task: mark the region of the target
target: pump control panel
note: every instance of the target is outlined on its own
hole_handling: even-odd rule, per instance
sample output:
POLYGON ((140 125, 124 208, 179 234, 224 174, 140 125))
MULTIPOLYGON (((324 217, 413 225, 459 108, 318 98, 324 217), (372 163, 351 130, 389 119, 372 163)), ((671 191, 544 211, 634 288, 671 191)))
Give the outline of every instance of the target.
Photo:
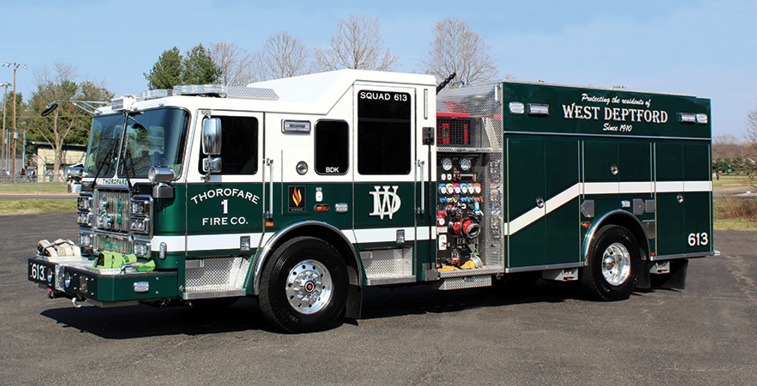
POLYGON ((483 194, 481 156, 476 154, 440 154, 438 158, 437 195, 438 199, 436 218, 438 235, 437 240, 437 267, 447 266, 471 268, 480 268, 481 261, 478 257, 478 246, 484 218, 483 207, 487 203, 483 194))

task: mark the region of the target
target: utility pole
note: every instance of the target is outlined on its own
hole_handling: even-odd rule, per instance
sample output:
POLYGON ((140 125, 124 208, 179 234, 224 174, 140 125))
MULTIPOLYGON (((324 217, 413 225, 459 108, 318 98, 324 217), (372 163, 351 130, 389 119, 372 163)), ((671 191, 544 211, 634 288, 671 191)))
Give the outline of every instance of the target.
POLYGON ((23 69, 27 69, 26 65, 18 63, 11 63, 5 62, 0 65, 11 68, 13 68, 13 111, 12 109, 13 117, 13 134, 12 153, 13 161, 11 169, 11 174, 15 182, 16 160, 16 141, 18 136, 16 124, 16 74, 19 67, 22 67, 23 69))
POLYGON ((7 88, 12 84, 8 82, 0 83, 0 87, 4 87, 3 110, 2 138, 0 142, 2 142, 2 146, 0 149, 0 159, 2 159, 5 167, 7 167, 6 152, 6 117, 7 95, 7 88))

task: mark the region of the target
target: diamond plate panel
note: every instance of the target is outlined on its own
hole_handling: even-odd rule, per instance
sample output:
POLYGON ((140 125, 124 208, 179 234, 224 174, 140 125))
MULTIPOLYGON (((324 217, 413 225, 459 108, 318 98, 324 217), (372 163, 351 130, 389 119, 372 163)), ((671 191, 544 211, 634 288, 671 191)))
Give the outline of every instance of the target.
POLYGON ((250 264, 250 260, 242 257, 231 257, 229 258, 221 258, 203 259, 200 267, 186 269, 185 281, 186 287, 186 292, 210 292, 223 291, 233 289, 242 289, 250 264))
POLYGON ((367 251, 360 252, 367 279, 391 278, 413 276, 412 259, 412 250, 409 248, 395 248, 393 249, 387 249, 367 251))

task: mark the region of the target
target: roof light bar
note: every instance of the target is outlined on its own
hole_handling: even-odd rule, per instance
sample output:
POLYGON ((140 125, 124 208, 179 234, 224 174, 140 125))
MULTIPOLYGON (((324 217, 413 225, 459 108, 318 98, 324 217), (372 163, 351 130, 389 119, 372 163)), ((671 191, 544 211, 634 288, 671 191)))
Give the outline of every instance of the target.
POLYGON ((132 96, 123 96, 116 98, 112 99, 111 107, 113 111, 130 110, 136 101, 136 99, 132 96))

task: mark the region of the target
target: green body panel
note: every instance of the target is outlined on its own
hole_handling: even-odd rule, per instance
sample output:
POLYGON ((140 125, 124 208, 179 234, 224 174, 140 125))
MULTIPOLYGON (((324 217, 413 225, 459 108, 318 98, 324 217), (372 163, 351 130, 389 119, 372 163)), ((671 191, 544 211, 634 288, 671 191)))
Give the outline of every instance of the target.
POLYGON ((154 213, 153 230, 154 234, 169 235, 181 235, 186 233, 186 190, 184 184, 176 184, 173 186, 174 192, 174 197, 169 199, 153 199, 154 209, 154 213))
POLYGON ((614 89, 583 88, 541 84, 514 82, 503 82, 503 94, 506 98, 504 120, 505 132, 557 133, 579 135, 616 135, 628 137, 661 137, 710 139, 710 123, 680 123, 678 113, 700 113, 710 115, 710 100, 691 96, 647 93, 614 89), (529 115, 529 104, 549 104, 549 115, 536 117, 529 115), (507 106, 510 101, 526 104, 525 114, 511 114, 507 106), (661 117, 663 111, 667 118, 663 121, 661 117), (656 111, 658 119, 653 119, 656 111), (646 111, 649 119, 644 117, 646 111))
MULTIPOLYGON (((650 142, 623 141, 618 143, 619 148, 618 161, 618 179, 622 182, 641 182, 652 181, 652 147, 650 142)), ((651 198, 651 193, 646 196, 651 198)))
POLYGON ((574 138, 508 136, 508 188, 507 203, 510 223, 530 210, 542 211, 544 216, 527 227, 514 233, 509 236, 509 250, 507 267, 512 268, 539 265, 575 262, 580 259, 579 251, 580 237, 579 199, 574 198, 564 203, 550 203, 549 199, 576 185, 579 180, 579 142, 574 138), (536 204, 539 199, 545 200, 544 208, 539 208, 536 204))
POLYGON ((599 140, 590 140, 583 141, 583 160, 584 182, 599 182, 612 183, 620 181, 618 175, 613 175, 613 166, 618 167, 619 161, 619 145, 617 141, 599 140))
POLYGON ((546 208, 549 212, 546 217, 546 231, 545 235, 546 253, 546 264, 559 264, 580 261, 580 232, 579 199, 575 198, 555 209, 551 208, 548 199, 574 186, 579 180, 580 165, 579 160, 579 141, 574 138, 566 138, 552 137, 545 139, 545 166, 544 173, 546 177, 545 201, 547 200, 546 208))
POLYGON ((354 184, 354 193, 355 199, 354 210, 355 229, 381 227, 407 227, 415 225, 416 205, 414 182, 361 182, 354 184), (382 216, 371 216, 374 206, 373 196, 370 192, 375 192, 376 187, 380 187, 382 191, 384 186, 388 186, 391 192, 396 185, 397 188, 396 193, 400 198, 401 204, 398 211, 392 215, 391 219, 388 215, 382 216))
POLYGON ((210 183, 206 184, 187 184, 186 189, 187 220, 186 227, 187 235, 202 234, 227 233, 261 232, 263 228, 263 188, 261 183, 225 183, 219 184, 210 183))
MULTIPOLYGON (((505 203, 508 215, 507 221, 511 222, 535 207, 537 198, 544 197, 546 187, 544 171, 545 165, 545 155, 544 140, 540 138, 516 138, 507 138, 507 193, 505 203)), ((545 264, 546 258, 546 244, 545 240, 546 222, 540 219, 508 237, 508 243, 506 264, 508 268, 520 267, 545 264)))
POLYGON ((651 252, 660 255, 701 254, 712 251, 711 243, 703 244, 701 240, 711 238, 711 193, 707 184, 710 179, 710 101, 692 96, 637 92, 618 89, 597 89, 509 81, 502 84, 504 133, 507 146, 506 203, 507 221, 512 222, 525 213, 536 211, 535 198, 542 196, 547 203, 545 214, 508 235, 507 268, 557 264, 581 261, 591 233, 600 225, 598 221, 611 212, 623 211, 643 224, 648 221, 657 234, 640 243, 649 243, 651 252), (577 198, 556 200, 561 206, 557 209, 549 207, 549 202, 562 192, 566 199, 575 195, 566 190, 578 182, 582 193, 577 198), (593 216, 583 216, 580 208, 584 200, 593 200, 593 216), (643 199, 643 209, 634 214, 633 203, 643 199), (548 108, 548 114, 532 114, 534 107, 548 108), (696 117, 695 122, 683 124, 681 116, 696 117), (581 222, 586 222, 587 228, 580 228, 581 222), (673 192, 679 185, 681 192, 673 192), (679 203, 679 193, 684 201, 679 203))

